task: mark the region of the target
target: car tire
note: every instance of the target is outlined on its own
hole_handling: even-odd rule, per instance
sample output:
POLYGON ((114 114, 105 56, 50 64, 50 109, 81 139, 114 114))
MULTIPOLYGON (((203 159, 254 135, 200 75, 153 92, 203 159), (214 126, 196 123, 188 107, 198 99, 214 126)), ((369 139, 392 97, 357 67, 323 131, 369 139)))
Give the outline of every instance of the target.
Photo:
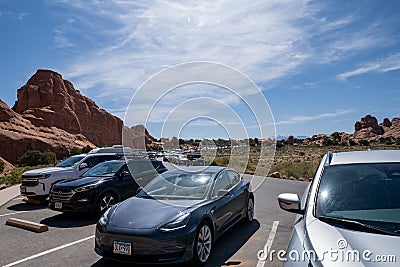
POLYGON ((246 206, 246 211, 245 222, 251 224, 254 218, 254 198, 250 196, 247 201, 246 206))
POLYGON ((212 251, 213 241, 213 235, 210 224, 208 222, 204 221, 203 221, 198 228, 196 232, 195 240, 194 244, 192 264, 195 266, 202 266, 206 264, 210 257, 212 251))
POLYGON ((111 192, 107 192, 103 194, 102 194, 98 200, 97 203, 96 207, 95 212, 97 215, 102 215, 105 210, 112 205, 116 204, 118 202, 115 194, 111 192))

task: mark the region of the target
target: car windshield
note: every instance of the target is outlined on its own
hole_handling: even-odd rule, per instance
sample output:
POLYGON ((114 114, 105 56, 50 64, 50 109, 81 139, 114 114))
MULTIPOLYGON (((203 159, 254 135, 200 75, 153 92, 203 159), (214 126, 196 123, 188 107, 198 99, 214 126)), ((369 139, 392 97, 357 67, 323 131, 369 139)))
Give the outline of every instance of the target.
POLYGON ((206 172, 202 173, 186 172, 171 172, 169 173, 164 173, 155 177, 151 182, 149 182, 137 196, 140 197, 151 197, 159 199, 182 199, 201 200, 206 197, 207 189, 213 174, 206 172))
POLYGON ((97 165, 90 169, 81 176, 86 177, 93 176, 96 177, 111 177, 115 175, 117 173, 124 163, 125 162, 115 161, 112 161, 108 162, 104 162, 97 165))
POLYGON ((383 228, 387 230, 395 232, 400 231, 400 163, 376 163, 372 164, 357 164, 337 165, 327 166, 321 179, 317 197, 316 216, 323 218, 327 217, 354 220, 366 224, 383 228))
POLYGON ((86 156, 75 156, 68 158, 63 161, 54 166, 59 167, 71 167, 75 166, 78 162, 84 158, 86 156))

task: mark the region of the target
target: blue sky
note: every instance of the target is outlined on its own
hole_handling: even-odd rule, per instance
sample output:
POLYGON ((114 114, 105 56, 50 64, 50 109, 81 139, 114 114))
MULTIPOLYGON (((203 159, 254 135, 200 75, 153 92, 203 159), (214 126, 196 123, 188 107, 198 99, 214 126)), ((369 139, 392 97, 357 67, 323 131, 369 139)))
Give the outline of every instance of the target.
MULTIPOLYGON (((141 85, 154 75, 168 67, 187 62, 198 61, 215 62, 229 66, 239 71, 255 82, 267 100, 274 118, 277 135, 308 135, 338 131, 353 132, 354 123, 366 114, 373 114, 380 122, 384 118, 400 117, 400 1, 300 1, 296 0, 272 1, 122 1, 40 1, 0 0, 0 43, 1 69, 0 98, 11 106, 16 99, 16 91, 39 69, 51 69, 60 73, 85 95, 96 101, 99 106, 123 119, 131 98, 141 85)), ((158 115, 163 114, 164 118, 190 97, 209 97, 220 100, 238 115, 247 136, 265 136, 252 122, 251 115, 241 100, 233 97, 223 90, 208 86, 189 86, 160 101, 158 115)), ((180 137, 220 137, 235 136, 226 132, 224 125, 231 123, 232 115, 221 116, 216 122, 213 114, 221 114, 219 104, 191 103, 190 111, 194 111, 195 123, 179 122, 180 137)), ((157 138, 163 124, 159 116, 148 121, 146 126, 157 138)), ((153 88, 149 94, 160 95, 159 88, 153 88)), ((243 91, 243 97, 248 97, 247 91, 243 91)), ((179 111, 188 114, 188 109, 179 111)))

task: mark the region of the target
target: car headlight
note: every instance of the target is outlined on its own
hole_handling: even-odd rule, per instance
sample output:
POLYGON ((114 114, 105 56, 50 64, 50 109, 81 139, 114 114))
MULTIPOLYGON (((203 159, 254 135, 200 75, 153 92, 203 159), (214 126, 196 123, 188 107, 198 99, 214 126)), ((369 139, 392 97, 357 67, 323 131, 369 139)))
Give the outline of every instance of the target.
POLYGON ((46 179, 50 177, 51 175, 51 173, 47 173, 49 174, 43 174, 39 176, 38 175, 38 179, 46 179))
POLYGON ((101 184, 99 183, 95 184, 92 184, 84 186, 74 189, 74 191, 78 193, 80 192, 84 192, 90 190, 99 186, 101 184))
POLYGON ((99 220, 99 224, 104 227, 104 225, 105 227, 107 223, 109 218, 109 215, 111 208, 110 206, 103 214, 99 220))
POLYGON ((172 221, 160 227, 159 230, 165 232, 169 232, 178 230, 183 228, 186 227, 186 226, 190 219, 190 213, 182 213, 179 217, 172 221))

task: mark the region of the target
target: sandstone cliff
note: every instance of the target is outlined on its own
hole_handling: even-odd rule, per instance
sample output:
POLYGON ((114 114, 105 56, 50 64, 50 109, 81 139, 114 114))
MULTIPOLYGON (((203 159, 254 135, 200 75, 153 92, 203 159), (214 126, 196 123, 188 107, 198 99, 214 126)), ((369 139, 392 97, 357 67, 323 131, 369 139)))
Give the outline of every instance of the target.
POLYGON ((53 71, 47 70, 38 70, 28 81, 26 85, 18 89, 18 99, 15 103, 13 110, 32 122, 35 126, 42 127, 55 127, 66 131, 73 134, 83 134, 91 143, 101 146, 112 144, 120 144, 122 133, 122 120, 99 108, 94 101, 84 96, 78 91, 74 87, 71 82, 63 79, 61 75, 53 71))
POLYGON ((67 156, 72 147, 84 147, 88 145, 92 147, 116 144, 122 144, 122 131, 133 140, 132 144, 133 148, 149 147, 154 139, 143 126, 136 126, 131 128, 124 126, 122 120, 99 108, 94 101, 84 96, 68 81, 63 79, 61 75, 51 70, 38 70, 17 93, 18 98, 12 109, 0 99, 0 156, 10 163, 14 163, 28 150, 33 149, 41 151, 50 150, 55 152, 59 158, 67 156))
POLYGON ((69 151, 73 147, 83 147, 87 145, 93 147, 95 146, 82 135, 69 133, 61 129, 54 127, 49 127, 37 126, 33 124, 28 120, 8 107, 4 102, 0 100, 0 141, 1 147, 0 152, 0 156, 10 163, 14 163, 28 150, 33 149, 42 151, 49 150, 53 151, 60 157, 67 156, 69 151))

